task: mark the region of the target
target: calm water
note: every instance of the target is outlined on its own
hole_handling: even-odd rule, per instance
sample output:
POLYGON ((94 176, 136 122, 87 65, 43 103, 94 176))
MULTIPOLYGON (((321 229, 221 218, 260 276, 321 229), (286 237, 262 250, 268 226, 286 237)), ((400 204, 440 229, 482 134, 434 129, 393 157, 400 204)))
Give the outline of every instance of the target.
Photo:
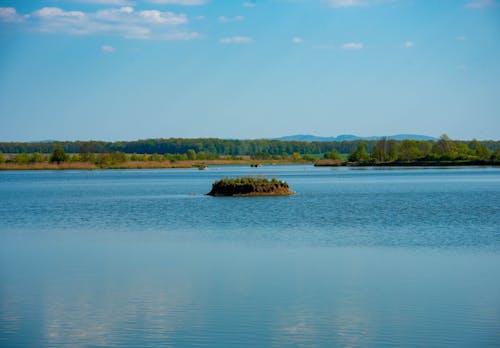
POLYGON ((345 346, 500 347, 500 168, 374 170, 317 168, 309 166, 270 166, 261 168, 233 167, 212 167, 206 171, 191 170, 16 172, 0 172, 0 347, 78 346, 178 347, 293 346, 316 347, 345 346), (274 176, 287 181, 298 194, 288 197, 217 198, 204 196, 217 178, 254 174, 274 176))

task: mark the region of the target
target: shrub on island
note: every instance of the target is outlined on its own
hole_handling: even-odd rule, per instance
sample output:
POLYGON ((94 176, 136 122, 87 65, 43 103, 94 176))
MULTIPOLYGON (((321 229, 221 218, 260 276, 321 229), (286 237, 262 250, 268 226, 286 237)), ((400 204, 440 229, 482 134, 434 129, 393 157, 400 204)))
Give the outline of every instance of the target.
POLYGON ((281 196, 292 195, 293 193, 290 189, 288 184, 275 178, 268 180, 267 178, 249 177, 243 177, 239 178, 227 178, 221 179, 213 183, 211 191, 206 195, 215 196, 281 196))

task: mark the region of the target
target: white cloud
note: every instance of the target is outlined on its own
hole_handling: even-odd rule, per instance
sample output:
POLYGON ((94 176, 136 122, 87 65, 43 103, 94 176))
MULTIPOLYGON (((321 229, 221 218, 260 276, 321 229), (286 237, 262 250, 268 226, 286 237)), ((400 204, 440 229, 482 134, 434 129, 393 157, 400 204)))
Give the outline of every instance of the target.
POLYGON ((69 1, 75 2, 92 4, 105 5, 123 6, 136 4, 135 3, 134 1, 124 0, 71 0, 69 1))
POLYGON ((467 68, 465 64, 459 64, 461 65, 457 65, 456 67, 458 70, 465 71, 467 68))
POLYGON ((357 0, 331 0, 327 1, 328 6, 336 8, 349 7, 358 7, 367 6, 367 4, 365 1, 357 0))
POLYGON ((18 14, 15 8, 11 7, 6 7, 8 8, 0 8, 0 22, 13 22, 11 23, 22 21, 23 17, 18 14))
POLYGON ((474 0, 469 2, 464 5, 468 8, 476 9, 480 9, 495 6, 496 4, 496 0, 474 0))
POLYGON ((114 47, 109 45, 103 45, 102 44, 101 49, 102 52, 110 54, 115 52, 116 51, 114 47))
POLYGON ((125 20, 125 18, 130 16, 134 11, 135 10, 131 7, 127 6, 127 7, 116 8, 100 10, 95 13, 95 17, 99 20, 106 21, 112 21, 119 22, 125 20))
POLYGON ((171 12, 161 12, 157 10, 146 10, 144 11, 140 11, 139 14, 144 20, 146 22, 158 24, 166 24, 175 25, 187 23, 187 17, 183 14, 177 15, 171 12))
POLYGON ((407 41, 403 43, 403 47, 406 48, 411 48, 415 46, 415 43, 411 41, 407 41))
MULTIPOLYGON (((178 14, 171 12, 164 12, 156 10, 135 11, 130 5, 118 8, 103 9, 95 12, 67 11, 57 7, 45 7, 23 17, 26 29, 42 32, 50 33, 80 35, 97 35, 102 34, 120 36, 125 38, 136 39, 179 40, 188 40, 202 37, 198 33, 189 31, 187 27, 188 17, 184 14, 178 14)), ((5 17, 12 17, 12 10, 0 9, 0 20, 2 20, 2 12, 5 17)))
POLYGON ((342 49, 347 50, 360 50, 364 48, 364 47, 363 43, 360 43, 353 42, 349 43, 346 43, 342 45, 342 49))
POLYGON ((41 9, 34 12, 33 13, 34 17, 46 18, 50 19, 51 18, 63 17, 68 18, 80 18, 80 19, 85 17, 84 13, 80 11, 65 11, 59 8, 55 7, 45 7, 41 9))
POLYGON ((457 36, 456 39, 460 41, 466 41, 467 39, 467 37, 463 35, 459 35, 461 36, 457 36))
POLYGON ((243 36, 235 36, 231 37, 228 37, 220 39, 219 42, 222 44, 246 44, 254 42, 254 41, 251 37, 243 36))
POLYGON ((380 5, 384 4, 397 2, 399 0, 323 0, 326 5, 333 8, 340 8, 359 7, 363 7, 380 5))
POLYGON ((303 43, 304 41, 304 39, 300 37, 293 37, 292 39, 292 43, 297 44, 303 43))
POLYGON ((242 16, 237 16, 231 17, 221 16, 217 18, 220 23, 228 23, 242 21, 244 20, 244 17, 242 16))
POLYGON ((163 4, 176 5, 189 6, 193 6, 204 5, 208 3, 208 0, 148 0, 148 2, 156 4, 163 4))
POLYGON ((241 5, 244 7, 250 8, 255 7, 256 7, 256 3, 254 2, 245 2, 241 5))

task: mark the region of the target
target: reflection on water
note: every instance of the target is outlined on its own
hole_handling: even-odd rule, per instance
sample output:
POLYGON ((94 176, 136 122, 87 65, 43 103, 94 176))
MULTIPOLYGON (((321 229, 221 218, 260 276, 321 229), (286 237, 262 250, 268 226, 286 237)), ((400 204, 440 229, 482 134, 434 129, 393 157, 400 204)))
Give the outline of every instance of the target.
POLYGON ((259 168, 260 172, 286 179, 299 194, 283 198, 220 199, 202 196, 215 177, 248 174, 256 171, 240 167, 203 171, 176 171, 0 173, 0 212, 3 224, 0 230, 0 347, 160 346, 165 347, 194 346, 228 347, 243 346, 431 346, 466 347, 497 346, 500 341, 500 213, 500 171, 492 169, 477 170, 446 170, 362 171, 314 169, 301 166, 259 168))
POLYGON ((500 339, 498 302, 500 290, 498 266, 500 259, 498 254, 455 251, 417 250, 362 248, 260 248, 213 244, 138 243, 96 244, 87 241, 77 246, 72 243, 35 245, 18 248, 11 244, 8 251, 2 245, 2 264, 9 264, 8 270, 2 267, 2 310, 1 314, 2 340, 10 346, 229 346, 305 345, 310 346, 378 346, 397 345, 480 346, 494 345, 500 339), (36 267, 31 262, 15 264, 13 260, 33 257, 38 260, 36 267))

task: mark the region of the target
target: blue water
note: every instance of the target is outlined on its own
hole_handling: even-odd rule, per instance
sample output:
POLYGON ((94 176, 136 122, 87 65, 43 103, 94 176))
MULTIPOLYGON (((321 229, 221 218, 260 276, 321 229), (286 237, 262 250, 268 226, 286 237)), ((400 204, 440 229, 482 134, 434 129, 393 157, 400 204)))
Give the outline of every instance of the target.
POLYGON ((500 168, 403 169, 337 169, 306 166, 269 166, 254 168, 236 167, 211 167, 206 171, 192 169, 109 171, 0 171, 0 347, 50 346, 79 347, 93 346, 166 347, 304 346, 309 347, 351 346, 500 347, 500 168), (264 175, 286 180, 297 194, 286 197, 217 198, 205 196, 215 179, 243 175, 264 175))

